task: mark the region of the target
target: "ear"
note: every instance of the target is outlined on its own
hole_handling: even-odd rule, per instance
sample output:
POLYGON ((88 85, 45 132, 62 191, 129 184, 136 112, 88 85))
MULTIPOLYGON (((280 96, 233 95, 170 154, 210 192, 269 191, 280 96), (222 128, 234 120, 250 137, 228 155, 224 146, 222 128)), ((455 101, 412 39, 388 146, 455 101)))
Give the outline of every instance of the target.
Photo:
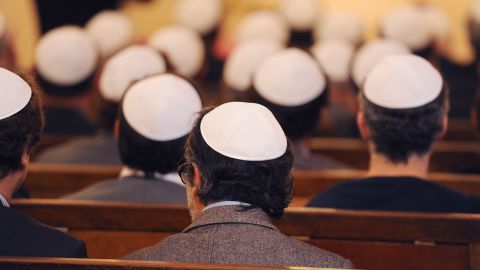
POLYGON ((448 128, 448 116, 446 115, 444 115, 442 119, 442 130, 438 132, 436 136, 438 141, 439 140, 441 139, 446 135, 448 128))
POLYGON ((114 129, 113 131, 115 139, 118 141, 119 137, 119 128, 120 128, 119 126, 120 124, 118 119, 116 119, 114 125, 114 129))
POLYGON ((357 114, 357 126, 361 135, 362 139, 367 140, 371 139, 370 138, 370 137, 367 125, 366 125, 364 112, 360 111, 357 114))
POLYGON ((193 177, 193 190, 194 192, 201 187, 201 175, 200 170, 197 164, 193 163, 193 168, 194 172, 193 177))

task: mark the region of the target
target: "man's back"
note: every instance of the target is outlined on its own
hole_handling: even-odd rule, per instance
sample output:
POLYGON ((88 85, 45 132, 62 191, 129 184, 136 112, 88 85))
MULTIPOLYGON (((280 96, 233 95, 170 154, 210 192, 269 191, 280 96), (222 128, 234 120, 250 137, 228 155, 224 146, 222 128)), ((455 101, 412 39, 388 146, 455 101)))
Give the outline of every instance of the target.
POLYGON ((131 176, 120 179, 108 180, 100 182, 70 195, 65 196, 66 199, 93 200, 126 202, 137 203, 173 204, 177 204, 186 205, 185 188, 177 184, 161 179, 153 179, 131 176))
POLYGON ((353 266, 350 261, 332 253, 293 239, 279 232, 277 228, 272 225, 269 218, 263 211, 256 209, 244 211, 237 206, 220 206, 203 211, 197 219, 181 233, 168 238, 154 246, 136 252, 127 256, 126 259, 174 261, 181 262, 216 263, 229 264, 242 264, 317 267, 348 268, 353 266))
POLYGON ((309 204, 310 207, 321 207, 345 209, 360 210, 406 211, 448 213, 448 212, 459 213, 475 213, 480 212, 480 198, 461 193, 428 181, 413 177, 402 177, 372 177, 359 180, 346 181, 331 188, 321 193, 312 200, 309 204))
POLYGON ((71 236, 42 224, 28 216, 14 209, 2 206, 0 206, 0 239, 2 239, 0 246, 0 256, 33 257, 65 257, 82 258, 87 257, 85 245, 82 241, 78 240, 71 236))

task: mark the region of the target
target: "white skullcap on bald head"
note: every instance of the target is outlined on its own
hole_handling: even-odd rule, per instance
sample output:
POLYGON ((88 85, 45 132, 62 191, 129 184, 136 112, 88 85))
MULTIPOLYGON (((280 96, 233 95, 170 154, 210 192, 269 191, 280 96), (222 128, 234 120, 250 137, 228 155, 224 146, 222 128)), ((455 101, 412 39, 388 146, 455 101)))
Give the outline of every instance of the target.
POLYGON ((280 125, 277 121, 274 116, 266 107, 254 103, 230 102, 219 106, 204 116, 200 125, 201 134, 206 143, 215 151, 227 157, 240 160, 249 161, 262 161, 275 159, 280 157, 285 154, 288 144, 287 139, 280 125))
POLYGON ((224 71, 224 82, 230 87, 238 91, 246 91, 251 87, 254 73, 258 66, 266 59, 283 49, 285 47, 280 43, 274 40, 262 39, 255 39, 242 42, 240 44, 236 45, 226 61, 224 71))
POLYGON ((203 35, 207 34, 213 31, 218 25, 220 21, 222 16, 223 8, 222 3, 218 0, 179 0, 174 11, 177 22, 198 32, 203 35))
POLYGON ((36 68, 42 78, 51 83, 60 86, 71 86, 79 83, 83 81, 93 74, 97 66, 99 58, 99 52, 96 44, 93 38, 85 31, 81 28, 73 26, 63 26, 50 31, 41 38, 38 43, 36 49, 35 60, 36 68))
POLYGON ((114 11, 102 11, 93 17, 86 25, 86 30, 94 37, 98 44, 102 56, 106 57, 114 53, 124 47, 128 45, 133 37, 134 28, 131 19, 124 14, 114 11))
POLYGON ((281 0, 279 3, 279 9, 286 19, 290 26, 293 30, 302 31, 306 31, 311 30, 315 22, 316 12, 318 8, 317 1, 315 0, 281 0))
POLYGON ((32 95, 32 91, 29 85, 20 77, 14 73, 7 70, 3 68, 0 68, 0 121, 14 115, 23 109, 29 102, 32 95))
POLYGON ((383 18, 383 22, 381 24, 382 33, 387 38, 393 39, 401 42, 413 50, 419 50, 428 47, 432 41, 432 33, 426 17, 421 11, 419 7, 412 5, 404 5, 394 9, 383 18))
POLYGON ((352 76, 357 86, 360 87, 362 84, 365 78, 372 68, 382 59, 387 56, 397 54, 411 54, 410 50, 403 44, 397 41, 384 39, 377 40, 371 41, 363 45, 359 50, 354 58, 353 62, 352 71, 352 76))
POLYGON ((350 76, 350 65, 355 51, 355 47, 350 43, 345 41, 337 40, 326 40, 318 43, 311 49, 312 53, 317 60, 320 64, 325 73, 329 80, 336 82, 344 82, 349 80, 350 76))
POLYGON ((168 141, 178 139, 188 134, 192 128, 197 114, 201 111, 202 107, 200 96, 192 85, 182 78, 171 74, 161 74, 141 80, 128 89, 122 102, 122 112, 127 123, 136 131, 143 136, 151 140, 158 141, 168 141))
POLYGON ((134 45, 121 51, 112 57, 106 62, 99 80, 99 89, 101 94, 105 99, 116 103, 120 101, 125 91, 133 82, 155 74, 166 72, 166 64, 162 56, 152 48, 142 45, 134 45))
POLYGON ((289 38, 290 32, 287 23, 283 17, 279 13, 272 11, 268 11, 263 10, 259 11, 255 11, 248 14, 241 20, 235 33, 235 41, 238 42, 244 41, 250 39, 256 39, 260 38, 271 39, 286 44, 289 38))
POLYGON ((324 15, 326 16, 321 19, 317 22, 315 32, 315 40, 330 40, 332 39, 345 41, 353 44, 357 44, 361 42, 363 38, 364 30, 364 24, 361 17, 357 14, 352 12, 346 11, 332 11, 324 15))
POLYGON ((258 68, 254 76, 254 86, 259 95, 268 101, 278 105, 291 107, 303 105, 313 100, 318 97, 324 92, 326 84, 326 80, 317 62, 309 54, 299 49, 290 48, 282 51, 265 60, 258 68))
POLYGON ((148 45, 164 54, 169 62, 178 74, 189 78, 193 77, 199 73, 204 63, 205 55, 205 48, 202 40, 199 34, 193 30, 183 26, 170 26, 161 29, 153 34, 148 41, 148 45))
POLYGON ((367 76, 363 89, 365 97, 371 102, 379 106, 390 109, 407 109, 419 107, 427 104, 435 100, 441 93, 443 86, 443 80, 440 74, 427 60, 415 55, 396 55, 389 56, 380 61, 367 76))

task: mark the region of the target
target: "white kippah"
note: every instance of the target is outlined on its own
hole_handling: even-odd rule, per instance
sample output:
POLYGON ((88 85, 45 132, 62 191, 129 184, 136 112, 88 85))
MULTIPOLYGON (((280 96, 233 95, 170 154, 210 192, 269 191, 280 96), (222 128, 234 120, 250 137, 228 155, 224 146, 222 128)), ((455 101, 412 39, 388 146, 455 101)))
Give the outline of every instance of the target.
POLYGON ((448 39, 448 37, 451 31, 451 26, 450 21, 445 12, 438 7, 434 5, 427 5, 421 7, 422 14, 426 19, 430 29, 431 35, 437 40, 444 40, 448 39))
POLYGON ((272 39, 281 43, 286 44, 289 38, 290 32, 287 24, 285 20, 281 15, 276 12, 272 11, 264 11, 255 11, 246 15, 246 17, 241 20, 235 33, 235 41, 238 42, 244 41, 250 39, 255 39, 259 38, 272 39))
POLYGON ((290 26, 293 30, 302 31, 306 31, 311 30, 314 24, 316 17, 316 12, 318 8, 316 0, 281 0, 279 4, 279 9, 286 19, 290 26))
POLYGON ((470 15, 473 21, 478 24, 480 23, 480 0, 472 0, 471 3, 471 15, 470 15))
POLYGON ((119 102, 127 88, 134 82, 143 78, 166 71, 166 64, 162 56, 152 48, 142 45, 134 45, 123 50, 113 56, 106 62, 99 80, 99 89, 102 96, 107 100, 114 102, 119 102))
POLYGON ((381 26, 382 32, 386 38, 394 39, 404 44, 413 50, 419 50, 428 47, 432 40, 432 36, 428 22, 425 16, 424 16, 419 8, 413 5, 404 5, 394 9, 384 17, 381 26))
POLYGON ((79 27, 71 26, 64 26, 52 30, 43 36, 37 45, 36 52, 36 67, 41 77, 53 84, 60 86, 71 86, 81 82, 93 74, 97 66, 99 56, 99 52, 94 40, 88 33, 79 27))
POLYGON ((411 53, 409 49, 403 44, 397 41, 384 39, 377 39, 369 42, 363 45, 358 51, 353 61, 352 70, 352 76, 354 81, 358 87, 361 87, 362 83, 369 72, 381 59, 389 55, 396 54, 407 54, 411 53))
POLYGON ((355 13, 346 11, 333 11, 326 13, 324 18, 320 19, 315 26, 315 40, 328 40, 332 39, 341 40, 349 42, 353 44, 358 44, 362 41, 364 32, 364 23, 359 15, 355 13))
POLYGON ((226 61, 224 71, 224 82, 230 87, 238 91, 246 91, 251 87, 254 73, 257 68, 264 60, 278 52, 284 48, 282 44, 274 40, 262 39, 255 39, 242 42, 240 44, 236 45, 226 61))
POLYGON ((427 60, 415 55, 396 55, 387 57, 380 61, 372 70, 366 78, 363 90, 366 98, 373 103, 379 106, 390 109, 406 109, 419 107, 427 104, 433 101, 440 95, 443 85, 443 80, 440 74, 427 60))
POLYGON ((112 11, 103 11, 94 16, 86 25, 86 29, 96 40, 102 56, 106 57, 116 52, 129 44, 133 36, 134 28, 133 23, 130 18, 120 12, 112 11))
POLYGON ((170 26, 161 29, 152 35, 148 40, 148 44, 165 55, 170 63, 178 74, 189 78, 193 77, 199 73, 204 63, 205 57, 205 48, 202 40, 199 34, 193 30, 183 26, 170 26))
POLYGON ((280 125, 277 121, 274 116, 266 107, 254 103, 230 102, 219 106, 204 116, 200 124, 201 134, 206 143, 215 151, 225 156, 235 159, 247 161, 262 161, 275 159, 284 155, 287 149, 287 139, 280 125))
POLYGON ((348 42, 339 40, 326 40, 318 43, 311 49, 312 53, 317 60, 320 64, 326 75, 330 81, 337 82, 344 82, 349 80, 350 76, 350 66, 355 50, 354 45, 348 42))
POLYGON ((209 33, 215 29, 221 20, 223 9, 222 3, 218 0, 180 0, 177 5, 175 11, 174 15, 178 23, 179 23, 196 31, 203 35, 209 33))
POLYGON ((28 103, 32 95, 32 91, 29 85, 20 77, 14 73, 7 70, 3 68, 0 68, 0 82, 1 86, 0 93, 0 120, 5 119, 17 113, 23 109, 28 103))
POLYGON ((170 74, 162 74, 141 80, 128 89, 122 102, 122 111, 126 121, 133 129, 143 136, 151 140, 158 141, 168 141, 180 138, 188 134, 191 130, 198 112, 202 110, 202 104, 199 95, 193 86, 185 80, 177 76, 170 74))
POLYGON ((313 100, 319 96, 324 92, 326 84, 326 80, 317 62, 307 53, 299 49, 290 48, 282 51, 264 61, 258 68, 254 76, 254 86, 259 95, 270 102, 283 106, 299 106, 307 103, 313 100))

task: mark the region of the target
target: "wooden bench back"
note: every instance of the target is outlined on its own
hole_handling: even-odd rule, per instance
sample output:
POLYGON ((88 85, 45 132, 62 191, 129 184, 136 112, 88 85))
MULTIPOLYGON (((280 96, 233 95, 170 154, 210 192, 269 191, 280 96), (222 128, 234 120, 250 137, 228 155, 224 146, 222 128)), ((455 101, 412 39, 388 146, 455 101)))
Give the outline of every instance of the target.
MULTIPOLYGON (((49 258, 0 258, 0 269, 19 270, 141 270, 145 269, 154 270, 188 270, 186 269, 196 270, 281 270, 294 269, 289 267, 274 267, 243 265, 230 265, 187 263, 165 262, 154 262, 132 261, 115 260, 95 259, 71 259, 49 258)), ((306 270, 319 268, 301 268, 306 270)))
MULTIPOLYGON (((30 166, 29 171, 25 185, 30 194, 34 198, 57 198, 77 191, 88 186, 103 180, 117 178, 120 171, 120 167, 58 165, 44 165, 34 164, 30 166)), ((294 173, 295 189, 295 196, 292 204, 296 206, 304 206, 312 197, 330 187, 341 182, 351 180, 362 178, 366 175, 366 171, 356 170, 334 170, 330 171, 299 171, 294 173)), ((480 195, 480 175, 461 175, 445 173, 430 173, 429 180, 452 188, 460 191, 476 195, 480 195)))
MULTIPOLYGON (((342 255, 352 260, 358 268, 381 269, 478 269, 480 258, 480 233, 480 215, 448 214, 398 213, 321 209, 291 208, 286 210, 285 216, 275 223, 283 233, 342 255)), ((118 203, 83 202, 60 200, 40 200, 18 200, 13 203, 14 207, 49 225, 65 229, 75 236, 85 241, 89 250, 89 255, 94 258, 117 258, 137 249, 154 244, 164 238, 180 231, 191 222, 186 207, 173 206, 137 205, 118 203)))
MULTIPOLYGON (((433 153, 430 165, 430 171, 449 172, 462 167, 476 167, 480 162, 480 142, 475 141, 467 142, 440 141, 433 146, 433 153)), ((313 138, 309 140, 310 148, 314 151, 343 162, 355 168, 362 169, 367 169, 369 164, 369 158, 368 147, 365 141, 358 139, 345 139, 323 138, 313 138)))

